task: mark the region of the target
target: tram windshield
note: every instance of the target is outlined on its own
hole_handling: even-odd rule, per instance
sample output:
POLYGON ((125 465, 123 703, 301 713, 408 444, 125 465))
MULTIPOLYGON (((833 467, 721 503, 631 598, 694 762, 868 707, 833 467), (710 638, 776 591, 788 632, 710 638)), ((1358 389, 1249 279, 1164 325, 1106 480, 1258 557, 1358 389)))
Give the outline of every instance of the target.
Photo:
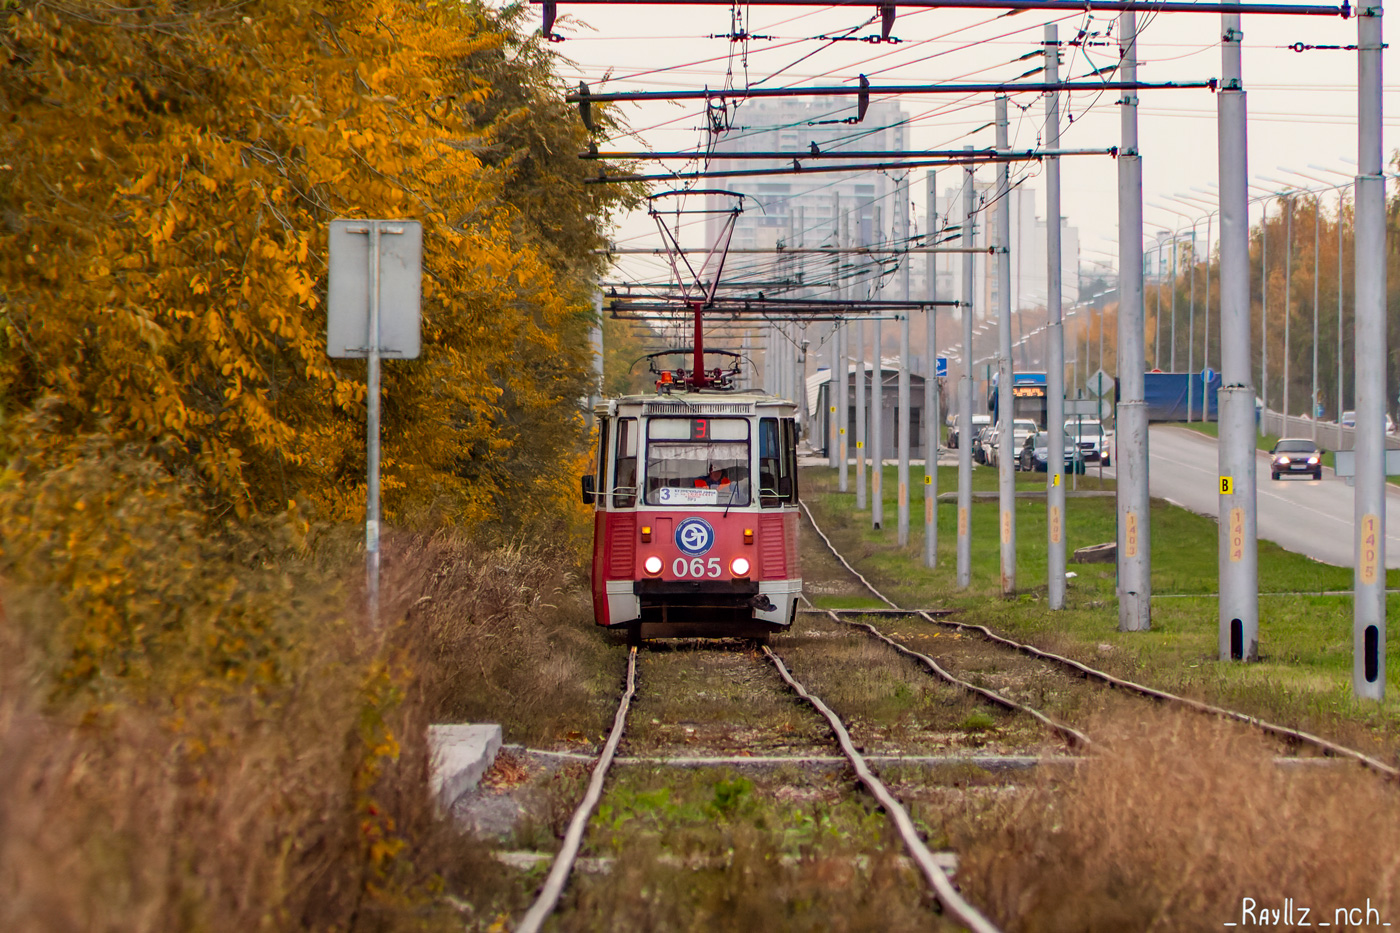
POLYGON ((676 418, 653 418, 648 425, 646 455, 645 502, 650 505, 681 506, 747 506, 750 502, 749 423, 744 419, 676 418))

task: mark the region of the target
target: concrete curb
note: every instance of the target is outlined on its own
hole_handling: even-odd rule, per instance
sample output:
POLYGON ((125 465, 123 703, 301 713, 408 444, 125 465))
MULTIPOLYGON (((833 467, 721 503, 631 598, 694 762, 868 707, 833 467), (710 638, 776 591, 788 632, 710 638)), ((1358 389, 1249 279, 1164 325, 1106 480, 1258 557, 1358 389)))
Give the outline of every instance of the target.
POLYGON ((448 811, 462 794, 477 787, 481 778, 494 762, 503 740, 502 726, 494 724, 435 724, 429 726, 430 772, 429 784, 432 795, 444 811, 448 811))

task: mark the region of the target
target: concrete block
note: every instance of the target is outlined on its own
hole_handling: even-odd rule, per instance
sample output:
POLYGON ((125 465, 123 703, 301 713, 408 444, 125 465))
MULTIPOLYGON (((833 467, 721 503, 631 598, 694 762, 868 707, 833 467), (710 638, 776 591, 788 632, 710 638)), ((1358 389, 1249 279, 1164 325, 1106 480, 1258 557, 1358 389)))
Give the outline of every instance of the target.
POLYGON ((462 794, 476 787, 484 773, 491 767, 501 746, 503 737, 502 728, 495 724, 435 724, 429 726, 430 768, 430 791, 442 809, 446 812, 462 794))

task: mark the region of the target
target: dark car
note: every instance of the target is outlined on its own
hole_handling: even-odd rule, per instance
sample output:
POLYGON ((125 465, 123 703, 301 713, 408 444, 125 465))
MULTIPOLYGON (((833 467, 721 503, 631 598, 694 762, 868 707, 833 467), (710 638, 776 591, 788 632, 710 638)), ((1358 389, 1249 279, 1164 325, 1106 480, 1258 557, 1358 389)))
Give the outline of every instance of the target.
MULTIPOLYGON (((1026 438, 1018 456, 1018 469, 1025 471, 1047 472, 1048 464, 1048 434, 1042 431, 1026 438)), ((1081 450, 1075 442, 1074 437, 1066 433, 1063 444, 1064 454, 1064 471, 1073 474, 1085 474, 1085 462, 1081 450)))
POLYGON ((985 438, 995 427, 990 423, 979 426, 974 425, 975 429, 973 434, 972 445, 973 458, 977 463, 987 465, 985 438))
POLYGON ((1282 474, 1309 474, 1315 481, 1322 478, 1321 458, 1323 453, 1314 442, 1308 439, 1292 438, 1281 438, 1271 451, 1271 475, 1273 480, 1278 480, 1282 474))
MULTIPOLYGON (((960 445, 962 432, 959 417, 954 415, 949 425, 947 445, 950 449, 956 449, 960 445)), ((978 430, 990 423, 990 416, 986 414, 973 414, 972 419, 972 427, 974 439, 978 430)))

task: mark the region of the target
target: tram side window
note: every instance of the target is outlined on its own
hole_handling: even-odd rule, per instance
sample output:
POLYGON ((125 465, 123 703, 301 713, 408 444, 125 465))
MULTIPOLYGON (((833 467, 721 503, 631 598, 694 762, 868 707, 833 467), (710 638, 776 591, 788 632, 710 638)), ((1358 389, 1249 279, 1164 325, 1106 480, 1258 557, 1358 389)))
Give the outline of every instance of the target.
POLYGON ((797 429, 795 419, 788 418, 781 421, 783 450, 783 457, 787 466, 786 471, 787 483, 785 489, 780 477, 780 491, 784 493, 786 502, 791 503, 797 502, 799 498, 798 487, 797 456, 796 450, 797 444, 797 429))
POLYGON ((596 479, 594 489, 602 491, 608 481, 608 432, 609 420, 604 417, 598 417, 598 461, 594 466, 594 475, 596 479))
POLYGON ((762 418, 760 422, 760 452, 759 465, 761 506, 766 507, 775 507, 795 501, 795 443, 792 419, 762 418))
POLYGON ((637 422, 635 418, 620 418, 617 423, 616 453, 612 504, 612 508, 631 508, 635 505, 637 490, 637 422))

